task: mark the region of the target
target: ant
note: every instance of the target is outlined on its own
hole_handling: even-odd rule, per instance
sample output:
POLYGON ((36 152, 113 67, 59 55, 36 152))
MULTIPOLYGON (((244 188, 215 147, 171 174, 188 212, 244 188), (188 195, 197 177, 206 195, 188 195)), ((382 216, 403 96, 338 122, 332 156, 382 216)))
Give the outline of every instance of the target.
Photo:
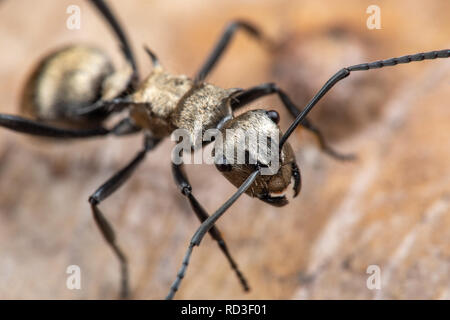
POLYGON ((153 64, 153 70, 141 83, 133 52, 122 28, 106 3, 101 0, 90 0, 109 24, 118 39, 127 64, 126 68, 115 71, 108 57, 100 50, 84 46, 74 45, 57 50, 42 60, 27 83, 22 97, 21 110, 33 119, 12 115, 0 114, 0 126, 30 135, 63 139, 76 139, 111 135, 120 136, 142 132, 144 136, 143 147, 129 163, 110 178, 88 198, 94 219, 106 241, 112 249, 120 263, 121 277, 120 297, 125 298, 129 297, 127 260, 117 241, 112 227, 98 206, 125 183, 145 157, 147 153, 155 148, 163 138, 170 136, 175 129, 183 129, 193 135, 196 120, 200 120, 202 124, 201 130, 216 129, 225 135, 224 145, 235 144, 236 136, 224 134, 227 129, 251 130, 281 137, 274 141, 280 162, 278 170, 269 176, 261 173, 269 164, 260 158, 252 148, 245 146, 246 163, 235 163, 234 159, 222 154, 219 159, 215 158, 216 168, 238 189, 211 217, 195 197, 183 165, 172 163, 173 177, 181 192, 188 200, 201 225, 192 238, 180 269, 166 299, 173 299, 186 272, 194 246, 198 246, 207 232, 215 240, 226 257, 245 291, 250 290, 247 281, 239 269, 215 223, 243 193, 277 207, 286 205, 288 201, 285 196, 274 195, 286 190, 293 180, 294 197, 299 194, 301 186, 301 176, 292 148, 287 141, 297 127, 301 126, 315 134, 323 151, 338 160, 352 160, 354 156, 341 154, 330 147, 319 129, 306 117, 319 100, 336 84, 355 71, 362 71, 416 61, 450 57, 450 49, 415 54, 351 66, 342 69, 332 76, 304 108, 298 108, 283 90, 273 83, 266 83, 246 89, 223 89, 204 81, 222 56, 235 33, 240 29, 270 48, 274 44, 249 22, 237 20, 229 24, 205 62, 193 78, 182 75, 173 75, 165 71, 156 55, 150 49, 145 48, 153 64), (236 116, 235 111, 257 99, 275 93, 289 112, 295 119, 286 132, 282 133, 278 125, 280 118, 275 110, 251 110, 236 116), (128 110, 128 115, 110 128, 105 128, 103 124, 112 114, 128 110), (259 159, 254 163, 250 163, 249 159, 259 159))

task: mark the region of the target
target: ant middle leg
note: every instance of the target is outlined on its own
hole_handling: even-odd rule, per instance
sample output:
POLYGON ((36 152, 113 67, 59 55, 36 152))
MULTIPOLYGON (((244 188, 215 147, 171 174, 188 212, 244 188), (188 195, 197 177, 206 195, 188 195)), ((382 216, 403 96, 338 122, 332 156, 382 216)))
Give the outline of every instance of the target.
POLYGON ((94 219, 102 234, 108 244, 112 249, 118 260, 119 260, 121 273, 121 283, 120 298, 127 298, 129 295, 129 280, 127 260, 122 250, 117 243, 115 233, 112 226, 107 220, 102 212, 98 207, 101 202, 107 198, 126 182, 145 157, 147 152, 151 150, 159 143, 160 139, 156 139, 149 137, 145 137, 145 147, 133 158, 131 162, 115 174, 102 185, 89 197, 89 201, 94 219))

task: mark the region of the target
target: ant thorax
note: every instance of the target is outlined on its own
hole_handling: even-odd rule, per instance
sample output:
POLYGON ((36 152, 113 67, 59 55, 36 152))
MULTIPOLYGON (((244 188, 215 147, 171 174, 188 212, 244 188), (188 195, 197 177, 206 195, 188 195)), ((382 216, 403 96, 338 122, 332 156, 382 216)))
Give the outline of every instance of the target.
POLYGON ((187 130, 193 137, 197 125, 200 124, 203 132, 208 129, 216 128, 222 120, 231 117, 232 111, 229 102, 230 96, 239 89, 225 89, 206 83, 197 84, 191 79, 184 75, 172 75, 164 71, 161 67, 157 67, 153 71, 142 83, 140 87, 132 96, 132 104, 130 110, 130 115, 138 125, 150 131, 153 136, 160 138, 167 137, 176 129, 182 129, 187 130))

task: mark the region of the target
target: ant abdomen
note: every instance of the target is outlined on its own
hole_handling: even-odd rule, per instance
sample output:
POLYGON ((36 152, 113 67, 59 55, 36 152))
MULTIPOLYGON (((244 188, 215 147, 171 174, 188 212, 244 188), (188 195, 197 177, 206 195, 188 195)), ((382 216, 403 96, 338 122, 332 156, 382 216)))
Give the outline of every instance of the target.
POLYGON ((114 68, 108 56, 101 50, 87 46, 74 45, 62 48, 46 56, 37 66, 26 83, 22 96, 21 107, 22 112, 27 116, 47 122, 58 123, 67 126, 84 126, 88 123, 95 124, 104 119, 106 114, 97 113, 82 117, 74 117, 73 112, 77 109, 91 105, 101 98, 105 89, 105 80, 113 74, 114 68))

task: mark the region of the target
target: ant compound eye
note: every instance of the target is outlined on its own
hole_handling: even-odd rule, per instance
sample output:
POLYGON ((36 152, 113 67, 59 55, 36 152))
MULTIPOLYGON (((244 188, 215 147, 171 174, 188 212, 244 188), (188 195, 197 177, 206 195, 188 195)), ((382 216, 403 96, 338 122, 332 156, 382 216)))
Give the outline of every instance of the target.
POLYGON ((267 116, 275 123, 278 124, 280 120, 280 118, 278 112, 274 110, 271 110, 266 112, 267 116))
POLYGON ((225 157, 223 157, 220 163, 215 163, 216 168, 221 172, 228 172, 232 170, 232 165, 228 163, 225 157))

